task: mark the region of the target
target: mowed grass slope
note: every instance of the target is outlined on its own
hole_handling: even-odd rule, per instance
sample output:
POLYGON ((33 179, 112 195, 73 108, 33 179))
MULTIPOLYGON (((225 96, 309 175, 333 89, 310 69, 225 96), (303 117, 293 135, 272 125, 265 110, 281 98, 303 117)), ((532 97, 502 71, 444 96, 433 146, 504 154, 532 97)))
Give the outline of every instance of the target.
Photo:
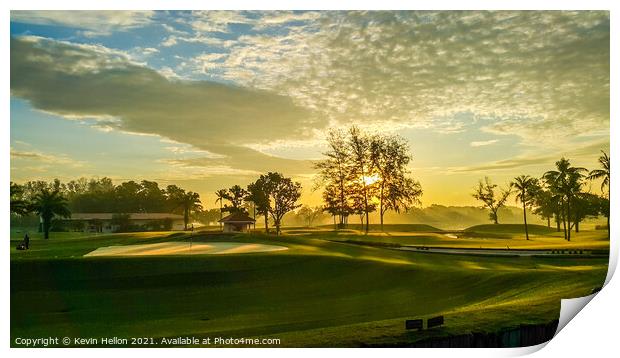
POLYGON ((577 258, 512 258, 422 254, 323 240, 333 234, 327 230, 283 236, 199 234, 190 239, 196 242, 223 241, 254 242, 287 246, 289 250, 279 252, 217 256, 192 256, 109 258, 82 258, 84 254, 103 246, 190 240, 185 233, 144 233, 43 240, 33 240, 33 250, 19 253, 13 249, 17 241, 11 241, 11 337, 37 336, 104 337, 175 337, 181 335, 209 337, 277 337, 284 346, 357 346, 371 344, 403 345, 430 335, 446 335, 486 329, 490 330, 521 323, 544 322, 558 317, 559 299, 584 295, 604 282, 608 260, 577 258), (403 331, 404 319, 436 315, 446 314, 446 327, 421 333, 403 331))
POLYGON ((394 231, 376 232, 365 233, 359 230, 345 230, 337 231, 324 229, 321 233, 309 230, 304 231, 298 230, 293 233, 299 235, 319 236, 325 239, 333 241, 375 245, 388 247, 393 246, 421 246, 446 248, 523 249, 571 249, 594 250, 609 250, 609 243, 606 230, 583 230, 578 233, 572 232, 570 241, 565 240, 562 232, 558 232, 553 228, 537 225, 528 225, 531 240, 526 240, 523 224, 498 224, 496 225, 480 225, 471 227, 461 231, 435 231, 423 232, 399 230, 397 224, 394 231))

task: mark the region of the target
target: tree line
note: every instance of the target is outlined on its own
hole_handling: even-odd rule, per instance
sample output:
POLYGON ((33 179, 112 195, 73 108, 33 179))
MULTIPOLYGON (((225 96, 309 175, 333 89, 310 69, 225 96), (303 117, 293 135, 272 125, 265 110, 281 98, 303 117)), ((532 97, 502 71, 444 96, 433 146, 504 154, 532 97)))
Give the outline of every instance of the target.
POLYGON ((315 167, 318 171, 315 189, 322 187, 323 209, 333 217, 334 223, 337 227, 346 227, 349 215, 358 215, 367 233, 369 229, 369 213, 378 211, 381 227, 383 231, 384 214, 389 210, 400 212, 420 203, 422 192, 421 184, 411 177, 411 172, 408 166, 412 159, 408 144, 403 138, 395 135, 373 135, 363 132, 353 125, 346 131, 335 129, 329 132, 327 138, 328 150, 324 153, 325 159, 316 162, 315 167))
POLYGON ((579 225, 584 219, 601 215, 607 218, 608 239, 609 232, 610 164, 609 156, 603 151, 598 160, 600 168, 589 171, 585 168, 572 166, 569 159, 562 158, 555 163, 555 168, 546 172, 539 178, 523 175, 515 177, 506 188, 501 188, 491 182, 488 177, 480 180, 473 193, 473 197, 482 202, 489 211, 489 219, 497 225, 498 221, 497 212, 506 202, 511 194, 515 193, 515 201, 522 204, 526 240, 530 240, 527 225, 527 210, 531 209, 536 214, 547 221, 547 225, 551 228, 551 220, 555 220, 557 232, 563 231, 565 240, 570 241, 571 237, 571 231, 579 232, 579 225), (584 191, 586 183, 595 180, 601 180, 600 195, 584 191))
MULTIPOLYGON (((39 181, 30 181, 23 184, 10 183, 10 190, 11 200, 10 209, 12 215, 23 216, 33 214, 40 218, 44 237, 48 238, 53 217, 70 218, 71 212, 88 213, 116 213, 120 214, 135 213, 154 213, 169 212, 182 214, 184 218, 184 225, 187 230, 191 215, 202 210, 199 194, 191 191, 187 191, 175 185, 169 185, 164 189, 160 188, 157 182, 144 180, 140 182, 128 181, 115 186, 110 178, 105 177, 98 179, 90 179, 82 178, 64 183, 57 179, 51 182, 39 181)), ((117 219, 120 224, 124 224, 123 216, 119 215, 117 219)))

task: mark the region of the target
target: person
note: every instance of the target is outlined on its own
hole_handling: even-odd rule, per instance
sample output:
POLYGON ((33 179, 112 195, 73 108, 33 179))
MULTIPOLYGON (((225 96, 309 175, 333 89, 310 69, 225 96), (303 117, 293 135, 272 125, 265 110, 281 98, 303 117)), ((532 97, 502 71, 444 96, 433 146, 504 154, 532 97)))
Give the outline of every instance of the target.
POLYGON ((24 239, 24 244, 26 249, 29 249, 29 243, 30 239, 27 233, 26 232, 24 239))

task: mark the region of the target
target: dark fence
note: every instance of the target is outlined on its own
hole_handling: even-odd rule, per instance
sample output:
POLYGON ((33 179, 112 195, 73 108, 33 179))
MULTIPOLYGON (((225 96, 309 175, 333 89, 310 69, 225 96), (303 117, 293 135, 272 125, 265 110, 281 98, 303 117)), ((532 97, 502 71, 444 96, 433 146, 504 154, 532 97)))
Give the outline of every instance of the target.
POLYGON ((426 347, 435 348, 467 348, 471 347, 490 348, 519 347, 525 347, 540 344, 548 341, 553 338, 558 326, 558 319, 547 324, 529 325, 521 325, 516 328, 503 330, 496 332, 474 332, 467 334, 445 337, 430 338, 415 342, 409 346, 422 348, 426 347))

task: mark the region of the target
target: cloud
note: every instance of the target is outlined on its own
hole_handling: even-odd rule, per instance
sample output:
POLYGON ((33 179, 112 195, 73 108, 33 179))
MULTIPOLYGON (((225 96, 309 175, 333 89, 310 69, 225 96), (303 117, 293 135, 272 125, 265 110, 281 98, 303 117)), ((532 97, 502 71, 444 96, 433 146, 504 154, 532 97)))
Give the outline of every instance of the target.
MULTIPOLYGON (((265 143, 282 138, 305 139, 309 128, 325 127, 326 122, 301 107, 294 105, 289 98, 261 90, 256 90, 203 81, 177 81, 169 80, 156 71, 136 64, 116 52, 97 46, 76 45, 42 38, 27 37, 11 39, 11 94, 28 100, 35 108, 71 118, 103 118, 100 124, 109 129, 162 136, 225 157, 217 160, 218 165, 226 165, 242 169, 254 169, 260 163, 261 168, 290 171, 308 168, 303 162, 273 157, 250 149, 247 145, 265 143)), ((212 158, 205 158, 204 165, 213 165, 212 158)))
POLYGON ((491 145, 496 143, 500 140, 496 139, 492 139, 494 140, 480 141, 474 141, 470 142, 470 146, 473 147, 478 147, 491 145))
POLYGON ((52 164, 57 164, 68 165, 74 167, 83 167, 85 162, 77 161, 72 159, 66 155, 62 154, 48 154, 35 151, 27 151, 19 150, 12 148, 10 150, 10 156, 12 160, 25 160, 39 162, 43 163, 47 167, 52 164))
POLYGON ((11 13, 11 21, 39 25, 53 25, 62 26, 85 30, 83 34, 87 36, 93 36, 108 35, 114 31, 126 31, 137 27, 141 27, 150 24, 155 13, 154 11, 113 11, 109 10, 103 11, 73 10, 69 11, 51 10, 13 10, 11 13))
MULTIPOLYGON (((577 134, 607 130, 609 126, 609 13, 604 11, 467 11, 374 11, 367 11, 300 13, 306 18, 295 27, 286 22, 273 21, 269 31, 240 36, 227 46, 223 58, 194 57, 193 62, 197 73, 251 87, 274 91, 291 97, 299 105, 318 111, 335 123, 395 123, 402 126, 459 131, 444 124, 443 119, 457 113, 469 112, 494 120, 485 129, 495 134, 514 134, 520 136, 523 142, 565 145, 577 134)), ((262 21, 283 16, 272 12, 243 14, 262 21)))
POLYGON ((521 169, 528 167, 544 165, 550 169, 554 164, 558 160, 563 156, 574 162, 581 162, 595 163, 600 154, 600 150, 609 150, 609 140, 603 140, 601 141, 594 141, 576 147, 574 146, 569 150, 562 153, 549 152, 536 154, 532 153, 527 154, 508 159, 468 166, 447 168, 447 173, 458 173, 499 171, 521 169))

